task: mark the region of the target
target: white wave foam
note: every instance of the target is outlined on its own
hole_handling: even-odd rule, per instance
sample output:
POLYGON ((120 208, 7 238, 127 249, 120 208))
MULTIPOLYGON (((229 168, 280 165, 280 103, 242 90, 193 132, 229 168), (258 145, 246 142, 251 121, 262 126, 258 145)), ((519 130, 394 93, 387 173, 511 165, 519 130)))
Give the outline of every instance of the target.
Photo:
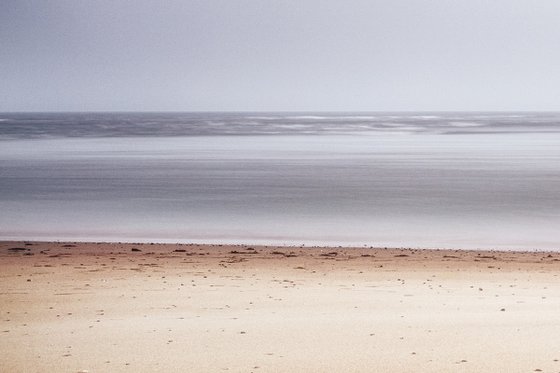
POLYGON ((441 116, 429 115, 414 115, 407 118, 416 119, 428 120, 431 119, 439 119, 440 117, 441 116))
POLYGON ((345 115, 319 116, 315 116, 307 115, 305 116, 288 116, 283 118, 288 119, 292 119, 315 120, 375 120, 380 118, 376 116, 354 115, 345 115))

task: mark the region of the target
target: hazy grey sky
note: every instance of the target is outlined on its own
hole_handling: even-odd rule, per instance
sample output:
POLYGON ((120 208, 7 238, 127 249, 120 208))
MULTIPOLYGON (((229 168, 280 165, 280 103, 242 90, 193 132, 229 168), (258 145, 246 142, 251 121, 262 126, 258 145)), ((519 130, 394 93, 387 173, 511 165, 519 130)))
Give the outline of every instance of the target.
POLYGON ((388 0, 384 1, 318 0, 229 0, 169 1, 0 0, 0 111, 167 110, 504 110, 560 110, 560 0, 388 0))

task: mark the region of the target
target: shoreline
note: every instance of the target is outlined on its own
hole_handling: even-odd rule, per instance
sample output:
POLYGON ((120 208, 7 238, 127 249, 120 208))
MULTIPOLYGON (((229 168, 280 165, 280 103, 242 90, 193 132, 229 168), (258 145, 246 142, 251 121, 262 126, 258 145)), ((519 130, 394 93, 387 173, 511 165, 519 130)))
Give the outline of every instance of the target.
POLYGON ((0 241, 0 335, 0 364, 6 372, 39 372, 43 371, 88 372, 100 371, 123 372, 215 371, 244 372, 338 371, 343 372, 398 371, 403 372, 560 371, 560 323, 557 315, 560 308, 560 252, 537 252, 351 248, 236 245, 161 244, 0 241))
POLYGON ((114 246, 148 246, 167 247, 176 246, 216 248, 221 247, 251 247, 265 249, 280 249, 333 250, 370 250, 409 251, 416 251, 433 252, 431 251, 490 253, 525 253, 529 254, 534 253, 560 253, 560 246, 557 248, 534 248, 534 249, 511 247, 501 248, 491 248, 487 247, 473 248, 449 247, 444 246, 440 247, 387 246, 363 245, 295 244, 274 244, 252 243, 249 241, 228 241, 206 242, 203 240, 194 240, 182 242, 168 241, 163 240, 145 241, 121 240, 123 241, 83 240, 77 240, 67 239, 55 240, 33 239, 28 240, 18 239, 8 239, 4 240, 0 239, 0 245, 15 245, 28 243, 34 245, 56 245, 71 244, 79 246, 103 245, 114 246))

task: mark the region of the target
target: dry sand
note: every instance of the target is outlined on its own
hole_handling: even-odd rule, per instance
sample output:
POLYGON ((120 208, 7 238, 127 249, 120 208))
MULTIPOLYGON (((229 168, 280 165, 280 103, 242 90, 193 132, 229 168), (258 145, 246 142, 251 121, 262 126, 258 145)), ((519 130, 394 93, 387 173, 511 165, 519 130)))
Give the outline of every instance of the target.
POLYGON ((560 372, 560 254, 466 251, 305 248, 242 246, 0 242, 1 283, 0 292, 0 371, 5 372, 417 372, 560 372))

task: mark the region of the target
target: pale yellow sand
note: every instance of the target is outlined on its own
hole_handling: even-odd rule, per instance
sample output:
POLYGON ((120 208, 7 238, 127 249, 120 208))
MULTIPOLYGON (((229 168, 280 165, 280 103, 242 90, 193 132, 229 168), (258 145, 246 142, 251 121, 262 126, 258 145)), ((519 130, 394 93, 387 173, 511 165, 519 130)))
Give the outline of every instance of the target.
POLYGON ((5 372, 417 372, 560 372, 560 253, 507 253, 365 249, 331 249, 242 247, 238 246, 79 244, 73 247, 50 243, 1 242, 0 247, 0 371, 5 372))

